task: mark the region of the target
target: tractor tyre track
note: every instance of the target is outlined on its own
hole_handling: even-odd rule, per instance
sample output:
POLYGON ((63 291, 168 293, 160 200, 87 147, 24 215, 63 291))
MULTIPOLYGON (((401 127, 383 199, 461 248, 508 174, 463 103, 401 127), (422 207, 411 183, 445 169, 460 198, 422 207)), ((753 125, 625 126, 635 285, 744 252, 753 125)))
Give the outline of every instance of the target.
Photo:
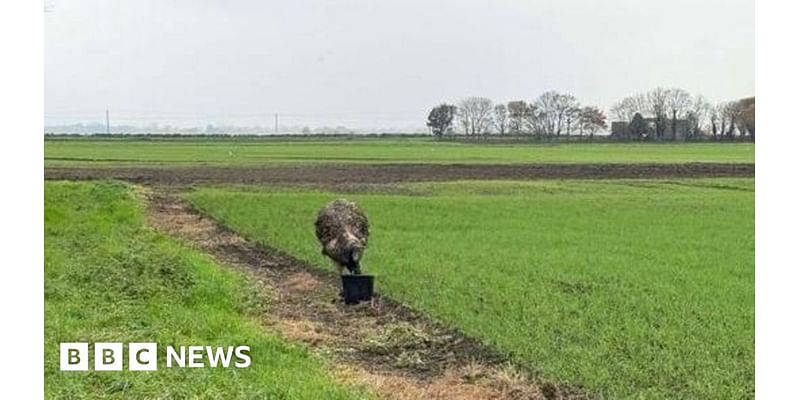
POLYGON ((336 186, 352 184, 382 184, 406 182, 469 180, 523 180, 546 179, 597 179, 735 177, 755 177, 755 164, 733 163, 684 163, 680 164, 341 164, 243 167, 221 166, 150 167, 57 167, 45 169, 45 179, 66 180, 117 179, 136 183, 174 186, 200 184, 263 184, 336 186))

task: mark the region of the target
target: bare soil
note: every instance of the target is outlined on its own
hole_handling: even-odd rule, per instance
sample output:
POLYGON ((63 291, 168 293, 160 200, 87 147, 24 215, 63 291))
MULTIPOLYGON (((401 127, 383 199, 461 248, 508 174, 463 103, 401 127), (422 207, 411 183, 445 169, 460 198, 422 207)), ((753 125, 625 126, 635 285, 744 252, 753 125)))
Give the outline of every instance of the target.
POLYGON ((681 164, 533 164, 513 165, 491 164, 353 164, 241 167, 218 166, 166 167, 68 167, 46 168, 45 179, 87 180, 113 178, 137 183, 167 185, 186 185, 207 183, 218 184, 267 184, 336 186, 348 184, 381 184, 402 182, 489 179, 512 180, 555 179, 595 179, 713 177, 755 177, 755 164, 721 163, 685 163, 681 164))
POLYGON ((585 399, 593 398, 582 389, 541 380, 528 370, 512 363, 502 354, 393 300, 379 294, 371 303, 348 306, 341 301, 339 295, 340 281, 336 275, 298 260, 283 252, 251 242, 205 216, 177 196, 175 192, 162 188, 145 189, 148 206, 148 223, 157 229, 174 236, 211 255, 223 264, 244 272, 263 287, 263 295, 269 299, 268 311, 262 316, 266 325, 289 339, 302 342, 329 360, 335 367, 335 376, 344 381, 367 386, 382 397, 393 399, 585 399))

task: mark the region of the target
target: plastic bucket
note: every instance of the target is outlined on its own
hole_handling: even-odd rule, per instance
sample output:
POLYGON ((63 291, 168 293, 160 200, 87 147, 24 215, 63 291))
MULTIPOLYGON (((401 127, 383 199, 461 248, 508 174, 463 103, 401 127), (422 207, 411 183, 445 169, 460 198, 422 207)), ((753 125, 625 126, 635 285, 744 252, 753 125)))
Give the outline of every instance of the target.
POLYGON ((368 301, 372 299, 374 287, 374 276, 368 275, 342 275, 342 294, 345 304, 356 304, 362 301, 368 301))

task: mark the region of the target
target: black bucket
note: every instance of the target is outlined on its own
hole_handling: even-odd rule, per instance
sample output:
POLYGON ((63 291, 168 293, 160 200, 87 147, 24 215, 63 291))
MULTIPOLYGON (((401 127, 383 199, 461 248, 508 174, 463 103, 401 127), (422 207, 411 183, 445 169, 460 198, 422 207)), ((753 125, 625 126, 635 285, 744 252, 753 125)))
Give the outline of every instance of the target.
POLYGON ((345 304, 356 304, 362 301, 368 301, 372 299, 374 287, 374 276, 368 275, 342 275, 342 294, 345 304))

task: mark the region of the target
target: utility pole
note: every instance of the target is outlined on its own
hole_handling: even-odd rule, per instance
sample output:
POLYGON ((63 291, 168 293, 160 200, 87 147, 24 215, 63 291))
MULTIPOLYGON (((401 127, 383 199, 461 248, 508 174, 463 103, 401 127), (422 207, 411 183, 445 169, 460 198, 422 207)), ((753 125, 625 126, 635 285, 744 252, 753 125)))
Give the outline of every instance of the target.
POLYGON ((106 134, 110 134, 110 126, 109 115, 109 111, 107 108, 105 112, 106 118, 106 134))
POLYGON ((277 134, 278 132, 278 113, 275 113, 274 116, 274 133, 277 134))

